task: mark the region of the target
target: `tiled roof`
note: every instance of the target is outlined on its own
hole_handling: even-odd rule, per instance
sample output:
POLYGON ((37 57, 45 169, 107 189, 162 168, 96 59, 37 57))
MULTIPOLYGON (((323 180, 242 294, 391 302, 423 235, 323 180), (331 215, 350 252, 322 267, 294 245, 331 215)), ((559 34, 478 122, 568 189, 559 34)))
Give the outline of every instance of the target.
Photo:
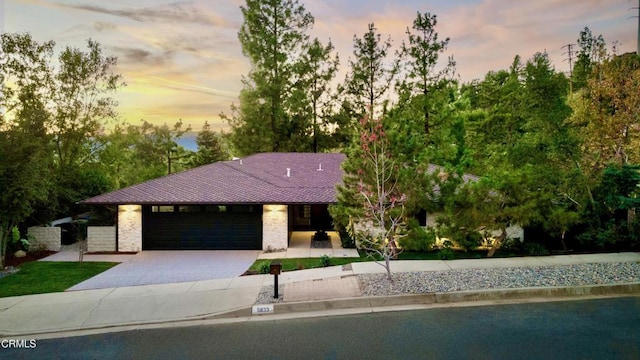
POLYGON ((86 204, 210 204, 267 203, 336 203, 336 185, 341 184, 343 172, 340 165, 345 158, 343 154, 309 153, 260 153, 241 159, 214 163, 152 180, 88 199, 82 202, 86 204))

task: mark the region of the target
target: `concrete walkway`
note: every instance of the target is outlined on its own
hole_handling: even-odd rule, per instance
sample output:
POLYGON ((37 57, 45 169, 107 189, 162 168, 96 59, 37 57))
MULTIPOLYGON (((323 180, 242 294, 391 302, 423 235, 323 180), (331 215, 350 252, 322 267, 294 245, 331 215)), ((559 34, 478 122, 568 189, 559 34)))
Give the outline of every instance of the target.
POLYGON ((359 257, 358 251, 354 248, 346 249, 342 248, 340 237, 337 232, 333 231, 326 232, 330 236, 331 247, 327 248, 311 248, 311 239, 314 233, 313 231, 294 231, 289 240, 289 245, 286 250, 266 253, 261 253, 257 259, 270 259, 293 258, 319 258, 325 255, 332 257, 346 258, 347 257, 359 257))
MULTIPOLYGON (((451 301, 455 294, 426 294, 422 296, 394 297, 360 297, 354 275, 385 272, 384 268, 374 263, 354 263, 350 266, 340 266, 289 272, 280 275, 280 283, 285 285, 285 303, 275 305, 275 315, 252 315, 252 308, 262 287, 273 284, 273 275, 259 275, 155 285, 109 288, 4 298, 0 298, 0 337, 17 336, 29 336, 38 338, 64 336, 92 331, 96 332, 137 328, 148 326, 164 326, 168 323, 220 319, 214 321, 245 321, 251 319, 279 318, 293 312, 316 311, 315 315, 332 314, 338 309, 356 312, 358 308, 382 306, 402 306, 417 300, 424 303, 429 298, 451 301)), ((393 271, 438 271, 450 269, 524 267, 587 263, 616 262, 640 262, 640 253, 622 253, 616 254, 577 255, 563 256, 441 261, 396 261, 392 263, 393 271)), ((627 294, 640 294, 640 282, 636 284, 615 286, 602 291, 623 291, 627 294)), ((528 297, 526 289, 513 289, 501 291, 488 291, 492 296, 502 298, 506 292, 520 292, 528 297)), ((466 299, 480 299, 477 293, 457 296, 466 299)), ((591 290, 578 290, 579 295, 592 294, 591 290)), ((536 294, 554 294, 555 290, 543 292, 538 289, 536 294)))

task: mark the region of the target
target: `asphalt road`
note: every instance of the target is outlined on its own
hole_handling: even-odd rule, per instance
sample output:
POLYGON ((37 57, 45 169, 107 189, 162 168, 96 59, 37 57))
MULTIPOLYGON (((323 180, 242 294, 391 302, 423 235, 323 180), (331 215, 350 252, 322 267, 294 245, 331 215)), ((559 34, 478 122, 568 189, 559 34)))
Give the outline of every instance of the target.
POLYGON ((0 346, 0 359, 38 358, 59 359, 319 359, 634 359, 640 359, 640 297, 619 298, 542 303, 445 308, 436 309, 273 321, 258 321, 202 326, 133 331, 69 338, 36 341, 35 349, 8 349, 0 346))

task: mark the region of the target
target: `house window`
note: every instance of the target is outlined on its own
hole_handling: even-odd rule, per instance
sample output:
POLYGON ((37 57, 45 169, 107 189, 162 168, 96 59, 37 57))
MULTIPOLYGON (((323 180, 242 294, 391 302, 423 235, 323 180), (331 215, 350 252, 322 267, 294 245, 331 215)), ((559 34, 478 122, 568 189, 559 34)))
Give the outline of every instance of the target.
POLYGON ((231 211, 234 212, 252 212, 254 211, 254 207, 250 205, 234 205, 231 207, 231 211))
POLYGON ((205 208, 205 212, 226 212, 227 210, 227 206, 225 205, 207 205, 205 208))
POLYGON ((156 213, 173 212, 175 211, 175 206, 171 205, 170 206, 166 205, 163 205, 159 206, 152 206, 152 212, 156 213))
POLYGON ((197 206, 191 205, 186 205, 184 206, 179 206, 179 212, 199 212, 201 211, 201 207, 196 205, 197 206))
POLYGON ((304 205, 301 207, 299 207, 299 217, 305 219, 310 219, 311 215, 311 205, 304 205))

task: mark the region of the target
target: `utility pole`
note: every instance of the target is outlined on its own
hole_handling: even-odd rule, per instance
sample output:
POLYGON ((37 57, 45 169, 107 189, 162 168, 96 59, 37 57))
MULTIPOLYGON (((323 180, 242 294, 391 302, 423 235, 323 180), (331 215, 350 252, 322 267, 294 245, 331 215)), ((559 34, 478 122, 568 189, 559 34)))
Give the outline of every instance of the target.
POLYGON ((638 0, 638 7, 633 8, 629 8, 628 11, 630 10, 634 10, 634 9, 638 11, 638 15, 634 16, 630 16, 629 18, 633 18, 634 17, 638 18, 637 33, 637 46, 636 55, 639 56, 640 56, 640 0, 638 0))
MULTIPOLYGON (((576 45, 571 43, 561 47, 561 49, 568 49, 561 55, 567 55, 567 59, 563 61, 568 61, 569 65, 569 73, 570 93, 574 92, 573 91, 573 82, 572 69, 573 51, 573 47, 576 45)), ((640 33, 639 31, 639 35, 640 37, 640 33)))

